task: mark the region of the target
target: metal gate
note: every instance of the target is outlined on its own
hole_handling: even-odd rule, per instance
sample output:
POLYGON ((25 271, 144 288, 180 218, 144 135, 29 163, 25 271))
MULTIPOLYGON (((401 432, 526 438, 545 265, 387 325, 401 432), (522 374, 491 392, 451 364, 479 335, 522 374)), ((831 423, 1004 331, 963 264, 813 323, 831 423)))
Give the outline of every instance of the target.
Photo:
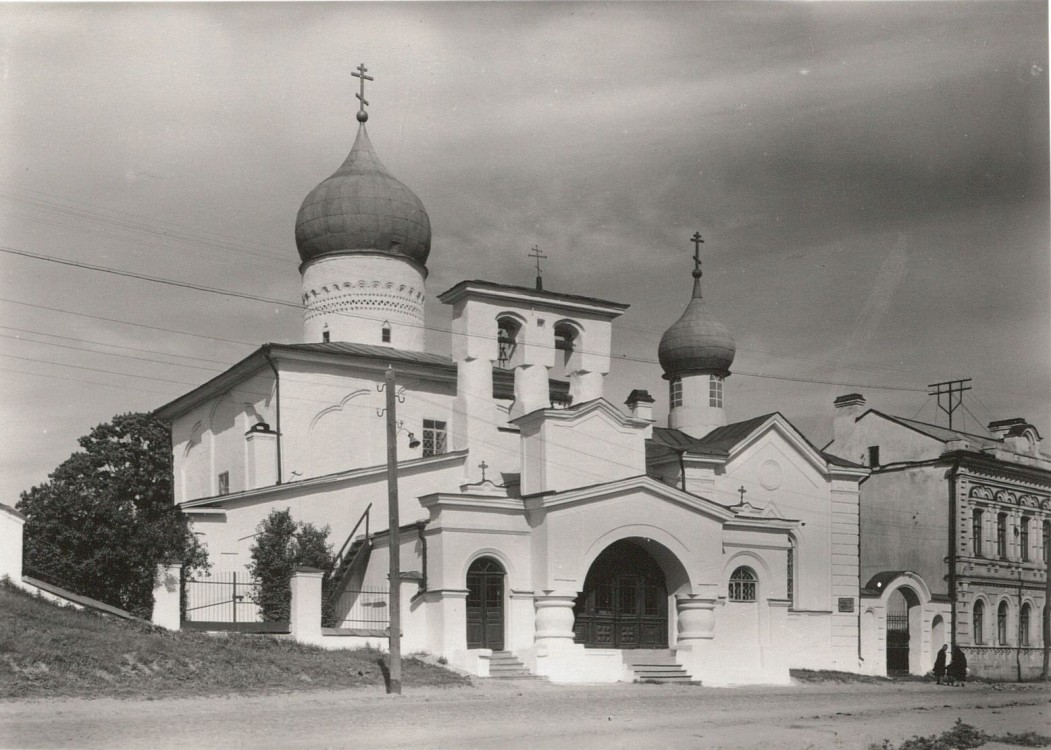
POLYGON ((909 675, 909 605, 904 595, 900 591, 896 591, 891 595, 886 618, 886 666, 888 675, 909 675))
POLYGON ((253 632, 289 632, 288 622, 263 622, 255 596, 258 584, 246 572, 228 571, 213 571, 205 578, 183 580, 183 599, 182 628, 192 630, 253 632))

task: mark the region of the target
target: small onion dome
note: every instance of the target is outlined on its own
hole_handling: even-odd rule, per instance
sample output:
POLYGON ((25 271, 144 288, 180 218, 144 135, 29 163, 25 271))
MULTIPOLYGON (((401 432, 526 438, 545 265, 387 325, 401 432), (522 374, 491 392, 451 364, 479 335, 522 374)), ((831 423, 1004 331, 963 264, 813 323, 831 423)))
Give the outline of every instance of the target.
POLYGON ((296 242, 301 260, 305 262, 323 255, 356 251, 370 251, 405 257, 425 266, 429 254, 431 237, 429 217, 417 196, 387 171, 374 152, 363 123, 350 153, 338 171, 315 187, 305 199, 298 213, 295 229, 296 242))
POLYGON ((667 379, 686 375, 707 373, 725 377, 730 374, 729 369, 733 362, 736 350, 734 340, 726 326, 712 319, 706 312, 700 289, 700 277, 696 276, 694 286, 693 296, 682 315, 663 335, 658 348, 658 357, 667 379))

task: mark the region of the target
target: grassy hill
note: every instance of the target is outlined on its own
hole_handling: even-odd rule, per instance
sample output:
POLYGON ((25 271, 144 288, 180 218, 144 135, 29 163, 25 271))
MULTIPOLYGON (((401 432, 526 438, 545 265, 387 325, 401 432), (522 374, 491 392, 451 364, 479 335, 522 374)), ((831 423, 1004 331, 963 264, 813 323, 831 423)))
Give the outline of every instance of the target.
MULTIPOLYGON (((0 583, 0 699, 70 696, 89 697, 120 697, 189 696, 319 689, 370 688, 383 691, 384 681, 380 663, 381 654, 375 650, 328 651, 262 636, 229 635, 220 637, 188 632, 175 633, 145 625, 61 607, 32 596, 5 583, 0 583)), ((411 658, 403 660, 403 683, 404 687, 441 685, 456 686, 468 684, 467 680, 447 670, 411 658)))

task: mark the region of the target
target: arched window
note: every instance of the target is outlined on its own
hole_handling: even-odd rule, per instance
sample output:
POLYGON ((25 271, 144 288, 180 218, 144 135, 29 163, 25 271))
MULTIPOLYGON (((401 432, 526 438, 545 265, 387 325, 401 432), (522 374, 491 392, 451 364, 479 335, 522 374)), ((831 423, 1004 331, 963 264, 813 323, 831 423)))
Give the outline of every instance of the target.
POLYGON ((980 600, 975 602, 972 615, 973 645, 982 645, 984 641, 984 603, 980 600))
POLYGON ((1051 520, 1044 520, 1042 526, 1042 541, 1043 561, 1046 565, 1051 559, 1051 520))
POLYGON ((567 366, 575 350, 577 331, 570 325, 566 323, 559 323, 554 326, 555 346, 556 351, 561 352, 560 362, 558 364, 563 368, 567 366))
POLYGON ((518 322, 508 317, 498 318, 498 354, 497 367, 504 369, 509 369, 517 346, 517 339, 520 328, 518 322))
POLYGON ((978 557, 982 557, 982 539, 983 511, 975 508, 972 512, 972 548, 973 556, 978 557))
POLYGON ((1030 629, 1031 609, 1029 604, 1025 603, 1022 607, 1020 613, 1019 627, 1020 645, 1024 647, 1030 646, 1030 629))
POLYGON ((730 601, 747 602, 752 602, 756 600, 756 588, 757 576, 751 568, 744 566, 736 568, 731 576, 729 582, 729 589, 728 593, 730 601))
POLYGON ((385 321, 381 328, 381 339, 382 343, 391 343, 391 325, 385 321))
POLYGON ((1000 602, 1000 606, 996 608, 996 644, 999 646, 1007 646, 1007 602, 1000 602))

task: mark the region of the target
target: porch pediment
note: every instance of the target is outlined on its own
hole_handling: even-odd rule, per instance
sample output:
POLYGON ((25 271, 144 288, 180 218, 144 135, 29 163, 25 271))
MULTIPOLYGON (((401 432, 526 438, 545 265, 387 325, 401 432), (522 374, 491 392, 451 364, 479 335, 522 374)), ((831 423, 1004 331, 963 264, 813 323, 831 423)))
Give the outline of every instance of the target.
POLYGON ((559 492, 547 493, 523 497, 526 509, 530 513, 559 511, 565 509, 608 502, 634 495, 679 507, 722 523, 734 519, 737 514, 723 506, 705 498, 685 492, 645 475, 559 492))

